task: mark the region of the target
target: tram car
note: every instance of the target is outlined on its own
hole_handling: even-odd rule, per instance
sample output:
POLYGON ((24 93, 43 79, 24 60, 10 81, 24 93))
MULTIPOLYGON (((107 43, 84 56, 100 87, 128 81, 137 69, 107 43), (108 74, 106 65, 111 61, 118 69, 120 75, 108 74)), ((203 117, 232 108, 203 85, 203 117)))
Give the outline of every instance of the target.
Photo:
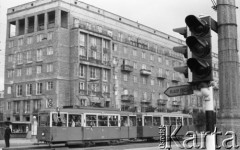
POLYGON ((159 139, 159 125, 183 125, 178 135, 181 136, 185 135, 185 133, 193 128, 192 117, 191 115, 176 113, 162 113, 158 112, 146 113, 141 113, 120 111, 116 109, 77 107, 79 108, 67 108, 65 107, 59 112, 53 109, 46 109, 39 112, 38 122, 37 137, 38 141, 42 141, 50 144, 63 143, 67 145, 78 144, 84 144, 86 145, 101 142, 116 143, 123 139, 135 140, 136 139, 145 139, 150 140, 155 139, 159 139))

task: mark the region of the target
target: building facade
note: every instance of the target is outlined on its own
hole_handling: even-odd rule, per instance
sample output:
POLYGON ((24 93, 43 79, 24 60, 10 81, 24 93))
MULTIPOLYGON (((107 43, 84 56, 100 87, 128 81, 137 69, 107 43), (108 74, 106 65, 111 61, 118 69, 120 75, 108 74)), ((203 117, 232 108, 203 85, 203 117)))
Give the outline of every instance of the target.
POLYGON ((20 128, 23 133, 25 131, 24 124, 29 125, 40 109, 51 108, 55 108, 70 105, 102 107, 113 107, 121 109, 123 111, 135 111, 139 112, 152 111, 170 112, 188 109, 190 105, 196 104, 196 107, 202 107, 202 102, 201 98, 194 96, 183 96, 171 98, 167 97, 164 92, 168 87, 186 84, 186 80, 184 76, 173 70, 173 66, 179 66, 184 65, 185 61, 182 55, 174 52, 172 49, 174 46, 185 45, 184 41, 136 22, 101 9, 75 0, 40 0, 7 9, 7 28, 5 70, 5 119, 17 124, 16 128, 20 128))

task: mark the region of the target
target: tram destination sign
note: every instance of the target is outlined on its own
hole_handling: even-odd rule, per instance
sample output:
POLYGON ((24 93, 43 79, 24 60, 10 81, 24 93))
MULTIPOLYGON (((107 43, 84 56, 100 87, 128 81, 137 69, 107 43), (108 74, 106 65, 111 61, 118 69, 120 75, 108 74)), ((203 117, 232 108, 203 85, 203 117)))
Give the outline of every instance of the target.
POLYGON ((193 90, 191 85, 182 85, 180 86, 170 87, 166 89, 164 93, 169 97, 173 97, 185 95, 189 95, 193 94, 193 90))

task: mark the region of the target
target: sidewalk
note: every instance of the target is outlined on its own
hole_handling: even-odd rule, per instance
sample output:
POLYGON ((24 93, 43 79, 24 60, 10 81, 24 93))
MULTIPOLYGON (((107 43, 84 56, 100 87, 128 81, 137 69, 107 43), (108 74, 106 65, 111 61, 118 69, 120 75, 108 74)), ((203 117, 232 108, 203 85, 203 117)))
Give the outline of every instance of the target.
MULTIPOLYGON (((32 145, 35 143, 37 143, 37 139, 33 139, 19 138, 10 138, 10 147, 15 147, 19 146, 32 145)), ((0 140, 0 150, 2 150, 3 147, 5 147, 5 140, 0 140)))

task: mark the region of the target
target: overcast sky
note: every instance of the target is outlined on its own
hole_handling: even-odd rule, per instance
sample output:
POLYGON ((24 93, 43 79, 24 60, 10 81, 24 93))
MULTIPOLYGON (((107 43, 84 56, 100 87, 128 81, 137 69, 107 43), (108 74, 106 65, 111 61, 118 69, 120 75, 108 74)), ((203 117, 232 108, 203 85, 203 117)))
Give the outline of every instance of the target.
MULTIPOLYGON (((211 0, 81 0, 81 1, 100 8, 118 15, 140 23, 171 35, 182 39, 184 38, 171 30, 171 29, 186 26, 184 21, 186 16, 192 14, 197 16, 202 15, 209 15, 217 21, 217 12, 212 9, 213 4, 211 0)), ((7 8, 13 7, 19 5, 33 1, 31 0, 0 0, 0 51, 0 90, 3 90, 4 78, 4 73, 3 75, 4 69, 5 41, 6 31, 6 14, 7 8)), ((239 15, 239 9, 237 9, 238 25, 240 20, 239 15)), ((236 5, 239 6, 239 0, 236 0, 236 5)))

